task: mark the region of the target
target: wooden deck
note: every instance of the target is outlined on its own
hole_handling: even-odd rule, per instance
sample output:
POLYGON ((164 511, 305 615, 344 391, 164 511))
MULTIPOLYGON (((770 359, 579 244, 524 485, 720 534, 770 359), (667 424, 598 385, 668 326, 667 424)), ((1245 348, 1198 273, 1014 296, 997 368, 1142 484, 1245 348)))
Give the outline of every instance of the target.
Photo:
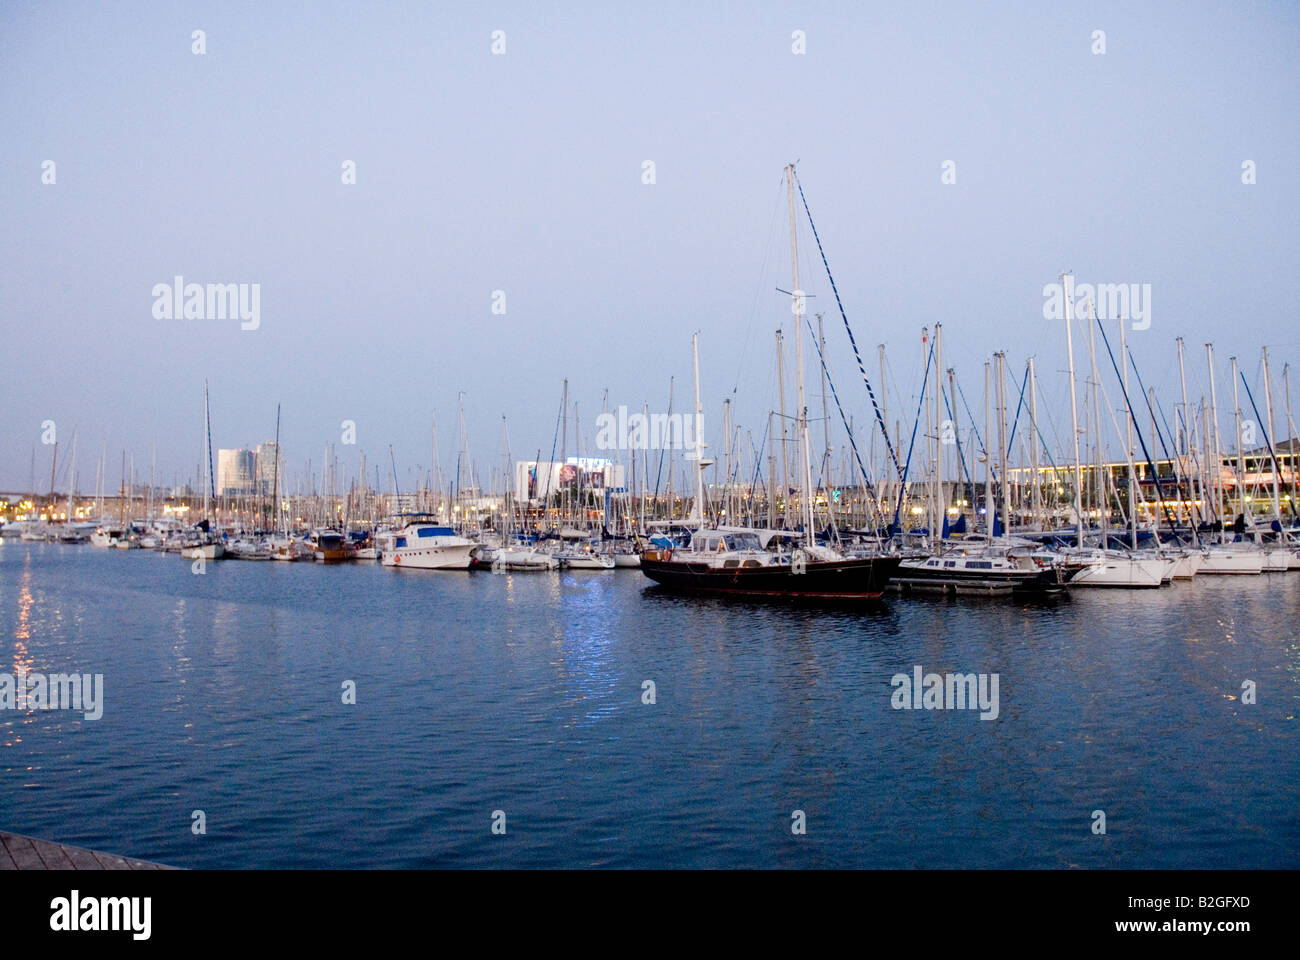
POLYGON ((0 870, 165 870, 177 868, 27 837, 0 831, 0 870))

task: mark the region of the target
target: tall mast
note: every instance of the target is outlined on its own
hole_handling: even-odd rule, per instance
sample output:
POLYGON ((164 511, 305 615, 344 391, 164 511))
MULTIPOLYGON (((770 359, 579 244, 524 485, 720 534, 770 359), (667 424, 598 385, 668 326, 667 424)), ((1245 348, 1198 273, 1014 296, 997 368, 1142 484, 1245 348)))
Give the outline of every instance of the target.
MULTIPOLYGON (((833 453, 829 436, 829 420, 827 400, 827 375, 825 359, 825 342, 822 315, 816 314, 819 352, 819 367, 821 378, 821 390, 824 443, 825 450, 823 459, 824 465, 821 472, 829 489, 833 486, 831 466, 833 453)), ((828 496, 828 513, 832 501, 828 496)))
POLYGON ((1221 525, 1224 517, 1224 495, 1222 479, 1222 461, 1221 442, 1217 409, 1217 394, 1214 371, 1213 348, 1212 343, 1207 343, 1206 348, 1210 387, 1210 424, 1206 439, 1211 448, 1211 456, 1206 458, 1211 460, 1213 472, 1211 479, 1213 493, 1215 500, 1216 515, 1221 525))
MULTIPOLYGON (((279 443, 280 429, 280 415, 281 411, 280 404, 277 402, 277 411, 273 469, 272 505, 276 515, 274 529, 278 534, 281 529, 281 515, 278 482, 279 482, 278 469, 280 458, 280 447, 279 443)), ((361 473, 364 479, 364 460, 361 473)))
MULTIPOLYGON (((666 489, 667 503, 666 519, 671 522, 673 518, 673 475, 675 468, 674 444, 669 443, 669 466, 666 489)), ((668 407, 668 422, 672 424, 675 378, 670 376, 670 385, 668 407)))
POLYGON ((934 493, 934 522, 932 528, 932 536, 938 537, 938 545, 942 550, 942 537, 946 503, 943 493, 944 454, 943 449, 943 429, 942 342, 942 323, 935 323, 935 396, 934 400, 935 412, 935 439, 936 459, 934 493))
MULTIPOLYGON (((889 440, 887 433, 888 415, 888 400, 887 395, 885 346, 882 342, 878 347, 881 381, 881 390, 880 394, 882 431, 887 445, 889 440)), ((880 474, 882 475, 880 497, 888 502, 891 495, 889 490, 890 478, 890 472, 888 468, 888 463, 886 459, 886 469, 880 474)), ((874 445, 874 432, 873 434, 873 447, 874 445)))
POLYGON ((1002 522, 1003 539, 1010 535, 1010 497, 1008 459, 1006 394, 1005 385, 1006 374, 1005 367, 1005 352, 997 352, 995 356, 997 364, 997 393, 999 410, 998 433, 998 459, 1000 475, 1002 522))
POLYGON ((208 385, 205 379, 204 390, 204 419, 205 451, 203 486, 203 502, 202 509, 203 519, 208 518, 209 508, 209 491, 211 480, 211 454, 208 385))
MULTIPOLYGON (((1183 339, 1179 336, 1176 340, 1178 352, 1180 383, 1182 406, 1181 459, 1178 470, 1179 483, 1188 464, 1191 451, 1190 419, 1189 415, 1186 382, 1183 339)), ((1194 543, 1198 542, 1199 538, 1197 530, 1198 525, 1197 496, 1195 475, 1188 471, 1189 515, 1189 522, 1194 543)))
POLYGON ((995 535, 996 507, 993 498, 993 483, 992 479, 993 459, 991 425, 991 365, 987 360, 984 364, 985 382, 985 467, 985 492, 986 534, 990 543, 995 535))
POLYGON ((1097 354, 1095 341, 1097 322, 1096 307, 1090 298, 1087 302, 1088 310, 1089 351, 1091 370, 1091 382, 1093 441, 1093 464, 1099 525, 1101 532, 1101 540, 1103 547, 1107 543, 1109 506, 1107 498, 1110 477, 1108 469, 1103 469, 1104 461, 1102 446, 1103 433, 1100 418, 1100 375, 1097 365, 1097 354))
POLYGON ((805 304, 799 285, 796 223, 794 199, 794 165, 789 163, 786 167, 792 265, 792 302, 796 323, 797 412, 801 468, 801 496, 804 532, 804 539, 810 544, 814 543, 812 500, 814 493, 812 484, 804 373, 803 346, 803 332, 805 304))
POLYGON ((1072 343, 1073 305, 1073 274, 1063 274, 1064 307, 1066 323, 1068 366, 1070 389, 1075 475, 1075 488, 1074 492, 1077 523, 1077 546, 1083 547, 1084 524, 1082 510, 1082 468, 1081 464, 1074 354, 1072 343))
POLYGON ((788 528, 789 481, 788 464, 789 459, 784 377, 783 334, 779 328, 776 332, 776 352, 779 402, 780 406, 779 420, 781 427, 781 444, 780 449, 782 484, 781 494, 782 506, 781 520, 783 528, 788 528))
POLYGON ((702 422, 702 408, 700 396, 700 386, 698 348, 698 334, 693 334, 692 338, 695 406, 695 461, 694 465, 695 479, 695 501, 691 513, 691 518, 699 527, 703 527, 704 519, 704 502, 703 471, 708 464, 703 457, 703 451, 706 445, 703 440, 701 428, 702 422))
POLYGON ((1275 438, 1270 375, 1268 357, 1268 348, 1264 346, 1262 359, 1265 384, 1266 416, 1268 421, 1268 433, 1267 440, 1272 461, 1273 495, 1273 503, 1274 515, 1281 525, 1279 474, 1280 468, 1275 453, 1275 438))
POLYGON ((1133 432, 1134 424, 1128 396, 1128 366, 1126 340, 1126 320, 1122 317, 1118 320, 1120 343, 1121 384, 1125 395, 1126 458, 1128 463, 1129 473, 1128 499, 1130 534, 1130 542, 1132 549, 1137 550, 1137 504, 1139 493, 1134 462, 1133 432))
POLYGON ((69 488, 66 512, 66 522, 71 523, 74 519, 74 498, 76 478, 75 474, 76 460, 76 447, 77 431, 75 427, 74 428, 72 447, 72 456, 69 473, 69 488))
POLYGON ((1246 518, 1247 524, 1253 528, 1253 516, 1247 516, 1245 505, 1245 492, 1244 459, 1242 445, 1242 435, 1241 412, 1239 403, 1237 358, 1233 356, 1230 360, 1233 389, 1234 419, 1236 436, 1235 440, 1236 460, 1235 475, 1236 479, 1235 490, 1238 502, 1237 509, 1246 518))
POLYGON ((1290 478, 1291 498, 1289 502, 1293 517, 1296 512, 1295 496, 1296 492, 1296 439, 1295 428, 1292 413, 1289 369, 1290 364, 1286 362, 1283 369, 1283 376, 1287 421, 1288 443, 1288 461, 1290 468, 1290 478))
POLYGON ((1039 472, 1039 454, 1036 395, 1036 380, 1034 366, 1034 359, 1031 355, 1028 361, 1028 376, 1030 395, 1030 435, 1029 439, 1030 449, 1032 483, 1031 492, 1031 510, 1034 528, 1040 529, 1041 491, 1041 478, 1039 472))

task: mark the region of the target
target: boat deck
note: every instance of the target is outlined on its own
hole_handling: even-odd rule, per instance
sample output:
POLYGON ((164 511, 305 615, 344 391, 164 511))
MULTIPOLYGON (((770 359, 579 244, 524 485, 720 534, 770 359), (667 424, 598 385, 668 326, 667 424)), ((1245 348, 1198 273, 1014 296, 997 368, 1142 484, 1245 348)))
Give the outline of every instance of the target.
POLYGON ((0 870, 169 870, 178 868, 28 837, 0 831, 0 870))

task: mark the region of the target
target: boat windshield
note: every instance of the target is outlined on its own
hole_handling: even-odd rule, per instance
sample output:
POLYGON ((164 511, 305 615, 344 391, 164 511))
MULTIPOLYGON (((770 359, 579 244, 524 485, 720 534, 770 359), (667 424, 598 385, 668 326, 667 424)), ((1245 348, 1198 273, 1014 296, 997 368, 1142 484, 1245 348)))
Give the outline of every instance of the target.
POLYGON ((691 542, 691 549, 695 551, 708 552, 743 551, 758 551, 762 549, 760 540, 757 534, 748 532, 736 532, 723 534, 715 532, 694 535, 691 542))

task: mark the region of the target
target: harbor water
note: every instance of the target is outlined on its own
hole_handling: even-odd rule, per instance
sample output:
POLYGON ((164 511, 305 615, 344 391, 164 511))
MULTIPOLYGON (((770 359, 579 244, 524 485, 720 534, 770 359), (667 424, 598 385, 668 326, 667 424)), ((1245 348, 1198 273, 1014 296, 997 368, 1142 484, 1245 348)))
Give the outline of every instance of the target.
POLYGON ((512 575, 394 570, 370 564, 208 562, 201 573, 174 554, 0 541, 0 624, 7 649, 0 672, 103 674, 102 718, 71 710, 0 709, 0 829, 190 868, 420 868, 443 867, 1243 868, 1300 866, 1300 574, 1206 578, 1149 591, 1076 590, 1057 601, 896 598, 857 610, 692 598, 665 593, 636 570, 512 575), (997 675, 997 717, 972 709, 900 709, 893 677, 922 673, 997 675))

